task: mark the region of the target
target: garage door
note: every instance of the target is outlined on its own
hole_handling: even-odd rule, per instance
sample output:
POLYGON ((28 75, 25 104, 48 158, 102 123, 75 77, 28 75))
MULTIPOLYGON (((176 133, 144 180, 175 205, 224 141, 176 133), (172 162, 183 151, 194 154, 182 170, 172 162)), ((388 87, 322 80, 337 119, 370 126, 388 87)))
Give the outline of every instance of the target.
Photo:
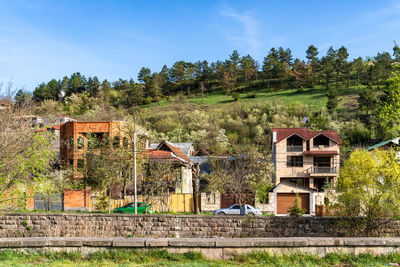
MULTIPOLYGON (((277 213, 280 214, 289 214, 288 209, 289 209, 294 206, 294 203, 296 198, 296 194, 292 193, 277 193, 277 213)), ((306 214, 309 214, 309 194, 307 193, 300 193, 298 194, 299 202, 299 207, 304 210, 306 214)))

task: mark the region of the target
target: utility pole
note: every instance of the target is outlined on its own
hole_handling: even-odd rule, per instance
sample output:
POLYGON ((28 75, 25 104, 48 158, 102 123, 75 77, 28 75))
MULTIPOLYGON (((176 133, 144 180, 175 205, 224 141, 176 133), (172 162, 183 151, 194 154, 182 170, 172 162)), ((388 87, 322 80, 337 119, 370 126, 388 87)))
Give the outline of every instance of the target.
POLYGON ((135 216, 137 213, 137 181, 136 164, 136 131, 135 127, 136 125, 136 121, 134 121, 134 125, 133 140, 133 161, 134 166, 133 167, 134 185, 134 193, 135 211, 135 216))

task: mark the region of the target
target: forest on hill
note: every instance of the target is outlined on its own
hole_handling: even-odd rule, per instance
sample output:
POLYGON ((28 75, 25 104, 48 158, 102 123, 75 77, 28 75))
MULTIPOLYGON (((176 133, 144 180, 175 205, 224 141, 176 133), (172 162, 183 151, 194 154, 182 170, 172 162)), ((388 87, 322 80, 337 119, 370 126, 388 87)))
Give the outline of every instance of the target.
POLYGON ((20 90, 15 98, 19 105, 33 105, 37 114, 53 115, 62 113, 84 120, 122 119, 133 116, 152 132, 153 140, 158 141, 164 139, 176 142, 192 141, 200 148, 215 152, 234 151, 240 146, 255 145, 263 150, 268 150, 270 142, 270 128, 275 127, 309 127, 322 130, 326 129, 337 130, 344 142, 343 151, 349 151, 354 147, 370 145, 380 140, 398 136, 400 129, 397 119, 400 114, 399 84, 397 75, 400 59, 400 47, 395 43, 392 52, 379 52, 373 57, 350 59, 347 49, 343 46, 337 49, 330 47, 325 55, 321 55, 314 45, 309 46, 306 52, 306 60, 294 58, 290 49, 271 48, 261 65, 249 55, 241 56, 234 50, 226 61, 209 62, 205 61, 190 62, 178 61, 170 67, 165 65, 159 72, 152 72, 149 68, 143 67, 138 74, 137 81, 120 79, 113 82, 101 81, 96 77, 87 77, 78 72, 58 80, 54 79, 39 85, 31 93, 20 90))

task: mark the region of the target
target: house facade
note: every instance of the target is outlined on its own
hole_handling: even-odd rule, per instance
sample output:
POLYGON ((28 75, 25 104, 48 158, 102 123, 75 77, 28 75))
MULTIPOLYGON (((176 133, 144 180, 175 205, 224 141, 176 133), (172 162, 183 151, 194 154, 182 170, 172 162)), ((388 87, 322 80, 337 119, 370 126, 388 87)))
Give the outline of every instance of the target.
POLYGON ((88 139, 89 137, 96 139, 98 144, 105 142, 109 142, 111 146, 115 149, 133 144, 132 143, 133 132, 137 137, 137 150, 145 150, 148 146, 147 132, 137 125, 136 125, 134 130, 133 125, 123 121, 70 121, 60 125, 60 163, 63 168, 70 167, 74 170, 74 180, 80 177, 78 169, 83 167, 85 163, 85 155, 88 144, 88 139))
POLYGON ((338 134, 334 131, 312 131, 307 128, 272 128, 272 159, 275 169, 275 177, 274 179, 275 187, 270 197, 270 202, 274 214, 280 215, 289 214, 288 209, 293 206, 296 198, 298 198, 300 207, 304 210, 306 214, 315 215, 315 209, 316 205, 323 205, 325 196, 324 189, 328 184, 333 185, 339 172, 340 164, 340 147, 342 143, 338 134))
POLYGON ((176 171, 172 179, 177 180, 177 185, 174 189, 174 193, 178 193, 189 194, 193 193, 192 178, 192 163, 190 157, 195 151, 192 143, 171 143, 167 141, 163 141, 158 144, 151 144, 148 149, 146 155, 146 160, 150 162, 168 163, 173 165, 176 171))

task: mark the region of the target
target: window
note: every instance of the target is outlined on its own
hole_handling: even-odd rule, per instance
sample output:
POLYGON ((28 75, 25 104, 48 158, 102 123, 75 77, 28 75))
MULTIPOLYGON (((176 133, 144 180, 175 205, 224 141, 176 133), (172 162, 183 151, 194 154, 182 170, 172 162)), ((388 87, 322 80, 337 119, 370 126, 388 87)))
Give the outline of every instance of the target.
POLYGON ((298 186, 309 187, 309 179, 307 178, 281 178, 281 181, 284 181, 292 183, 298 185, 298 186))
POLYGON ((77 162, 77 167, 79 170, 83 170, 84 166, 84 159, 78 159, 77 162))
POLYGON ((74 164, 74 160, 73 159, 69 159, 69 164, 72 168, 74 164))
POLYGON ((128 139, 129 138, 125 137, 123 139, 123 147, 126 148, 128 147, 128 139))
POLYGON ((303 167, 303 156, 288 156, 287 159, 287 167, 303 167))
POLYGON ((287 139, 287 152, 299 152, 303 151, 303 139, 297 135, 293 135, 287 139))
POLYGON ((96 149, 100 148, 101 146, 104 134, 105 133, 91 133, 88 138, 88 147, 96 149))
POLYGON ((110 145, 110 139, 108 135, 106 135, 104 139, 104 145, 107 149, 110 145))
POLYGON ((77 140, 77 148, 79 149, 83 149, 84 147, 84 140, 82 136, 79 136, 77 140))
POLYGON ((317 136, 313 139, 314 147, 322 146, 327 147, 329 147, 329 138, 324 135, 321 134, 317 136))
POLYGON ((73 149, 74 147, 74 141, 73 137, 69 137, 68 146, 69 149, 73 149))
POLYGON ((230 208, 233 209, 240 209, 240 206, 238 205, 234 205, 230 208))
POLYGON ((113 140, 113 148, 119 148, 120 146, 120 137, 119 136, 115 136, 113 140))

